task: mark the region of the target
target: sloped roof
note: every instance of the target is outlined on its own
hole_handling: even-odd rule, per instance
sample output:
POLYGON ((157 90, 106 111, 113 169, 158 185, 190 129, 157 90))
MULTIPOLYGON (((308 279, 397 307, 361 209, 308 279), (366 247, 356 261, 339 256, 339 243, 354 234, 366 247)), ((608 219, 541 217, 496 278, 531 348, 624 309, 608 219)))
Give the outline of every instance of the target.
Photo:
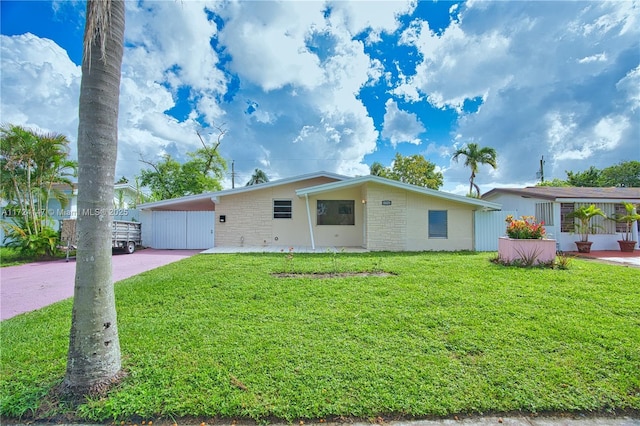
POLYGON ((611 200, 640 201, 640 188, 602 187, 553 187, 535 186, 537 187, 513 188, 496 188, 489 191, 482 196, 483 199, 490 199, 501 194, 507 194, 519 196, 527 198, 537 198, 551 201, 568 200, 611 200))
POLYGON ((320 177, 325 177, 338 180, 350 179, 346 176, 328 172, 320 171, 272 181, 254 185, 246 186, 214 192, 210 192, 154 202, 139 204, 138 209, 171 208, 175 208, 178 206, 192 206, 203 205, 203 203, 212 203, 221 197, 241 193, 262 190, 266 188, 274 187, 320 177))
POLYGON ((397 181, 372 175, 368 175, 345 180, 296 190, 296 196, 301 197, 308 196, 361 185, 368 183, 376 183, 420 194, 480 207, 488 209, 497 210, 501 209, 501 205, 485 200, 463 196, 419 186, 404 183, 397 181))

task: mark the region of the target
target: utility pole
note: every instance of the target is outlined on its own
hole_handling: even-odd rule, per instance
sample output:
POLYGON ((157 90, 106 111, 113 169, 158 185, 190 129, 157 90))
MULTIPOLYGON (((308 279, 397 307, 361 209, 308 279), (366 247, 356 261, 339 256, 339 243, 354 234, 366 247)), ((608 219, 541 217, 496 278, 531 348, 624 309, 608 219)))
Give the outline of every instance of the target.
POLYGON ((545 164, 544 160, 544 156, 542 156, 540 160, 540 168, 538 172, 536 173, 536 177, 541 179, 541 183, 544 183, 544 164, 545 164))
POLYGON ((232 160, 232 170, 231 174, 232 180, 232 189, 235 188, 235 162, 236 161, 232 160))

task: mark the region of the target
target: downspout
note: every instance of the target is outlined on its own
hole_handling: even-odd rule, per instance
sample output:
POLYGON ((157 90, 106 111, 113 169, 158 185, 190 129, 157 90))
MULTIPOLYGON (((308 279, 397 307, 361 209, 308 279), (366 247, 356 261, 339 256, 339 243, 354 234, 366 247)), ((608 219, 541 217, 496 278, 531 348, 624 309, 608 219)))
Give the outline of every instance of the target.
POLYGON ((308 194, 305 194, 307 212, 308 216, 308 221, 310 234, 311 242, 312 249, 315 250, 315 245, 313 233, 312 221, 310 211, 309 201, 308 194))
MULTIPOLYGON (((640 236, 639 238, 638 223, 636 222, 632 222, 631 237, 632 240, 635 241, 639 241, 640 236)), ((633 215, 637 214, 637 209, 635 208, 631 210, 633 215)))

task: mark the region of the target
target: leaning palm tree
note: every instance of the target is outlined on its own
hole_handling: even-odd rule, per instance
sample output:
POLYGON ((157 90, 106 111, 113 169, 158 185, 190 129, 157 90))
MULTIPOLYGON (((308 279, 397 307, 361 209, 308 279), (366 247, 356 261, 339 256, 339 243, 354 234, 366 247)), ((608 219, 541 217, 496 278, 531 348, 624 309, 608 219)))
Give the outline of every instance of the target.
POLYGON ((475 183, 475 178, 478 171, 478 166, 481 164, 490 164, 495 170, 497 167, 497 154, 494 148, 484 147, 480 148, 476 143, 469 143, 455 152, 452 159, 457 162, 460 156, 465 156, 465 161, 464 165, 470 167, 471 171, 471 175, 469 181, 470 182, 469 195, 473 195, 473 189, 475 188, 477 197, 480 197, 480 189, 475 183))
POLYGON ((387 168, 383 166, 380 162, 374 162, 370 167, 370 175, 383 177, 387 177, 388 176, 388 172, 387 168))
POLYGON ((125 5, 123 0, 93 0, 87 2, 79 108, 78 147, 78 217, 76 228, 78 242, 73 306, 67 366, 64 384, 67 391, 78 396, 104 391, 117 381, 121 373, 121 358, 112 275, 111 250, 111 234, 112 218, 109 212, 113 206, 118 125, 119 91, 122 59, 124 47, 125 5))
POLYGON ((249 186, 264 183, 269 182, 269 180, 265 172, 259 169, 255 169, 255 170, 250 179, 245 186, 249 186))

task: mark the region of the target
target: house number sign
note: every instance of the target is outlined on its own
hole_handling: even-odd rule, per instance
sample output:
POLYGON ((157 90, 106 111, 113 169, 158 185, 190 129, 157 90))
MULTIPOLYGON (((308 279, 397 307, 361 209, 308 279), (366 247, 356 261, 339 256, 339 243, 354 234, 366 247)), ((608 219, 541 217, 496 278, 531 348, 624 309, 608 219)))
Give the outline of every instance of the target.
POLYGON ((383 200, 382 203, 383 206, 388 206, 392 205, 392 201, 390 200, 383 200))

